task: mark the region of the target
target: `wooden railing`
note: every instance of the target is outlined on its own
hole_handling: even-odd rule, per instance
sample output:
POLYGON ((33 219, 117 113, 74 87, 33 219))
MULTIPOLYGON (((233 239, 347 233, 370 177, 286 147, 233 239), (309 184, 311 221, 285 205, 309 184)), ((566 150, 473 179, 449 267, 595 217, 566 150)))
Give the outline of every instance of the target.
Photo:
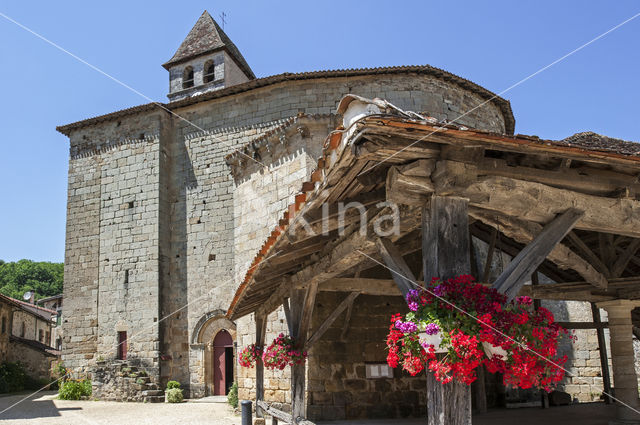
MULTIPOLYGON (((286 424, 293 424, 293 419, 291 414, 287 413, 276 408, 261 400, 257 400, 256 403, 257 407, 261 408, 264 412, 272 417, 272 425, 277 425, 279 420, 286 424)), ((298 425, 315 425, 314 423, 309 421, 305 419, 300 419, 295 423, 298 425)))

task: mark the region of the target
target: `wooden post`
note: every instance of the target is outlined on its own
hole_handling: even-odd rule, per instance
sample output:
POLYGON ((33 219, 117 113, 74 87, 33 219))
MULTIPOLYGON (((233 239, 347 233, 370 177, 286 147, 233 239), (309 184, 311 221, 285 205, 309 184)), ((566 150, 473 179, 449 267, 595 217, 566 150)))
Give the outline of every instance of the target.
MULTIPOLYGON (((541 401, 543 409, 549 408, 549 399, 547 391, 541 391, 541 401)), ((539 281, 538 270, 537 270, 532 273, 531 278, 531 282, 533 286, 539 285, 539 281)), ((533 299, 533 304, 534 310, 537 311, 541 308, 541 300, 537 299, 533 299)))
POLYGON ((484 366, 480 365, 476 370, 477 376, 477 380, 473 383, 472 388, 474 392, 474 397, 476 406, 476 410, 480 413, 487 413, 486 385, 485 387, 485 373, 484 366))
MULTIPOLYGON (((424 278, 427 282, 433 277, 448 279, 460 274, 469 273, 470 269, 469 256, 469 247, 468 216, 467 210, 468 200, 460 198, 432 196, 429 206, 425 206, 422 211, 423 247, 422 252, 423 256, 424 278)), ((444 385, 437 381, 433 373, 427 371, 427 413, 429 425, 471 425, 471 394, 470 387, 454 381, 444 385)))
MULTIPOLYGON (((602 375, 603 382, 604 400, 606 404, 611 404, 612 401, 609 395, 611 392, 611 383, 608 358, 605 335, 603 326, 596 328, 602 375)), ((595 303, 591 303, 592 317, 594 324, 601 324, 601 317, 599 309, 595 303)))
MULTIPOLYGON (((256 359, 256 417, 263 418, 263 412, 258 406, 258 401, 264 401, 264 365, 261 358, 256 359)), ((266 317, 257 315, 255 316, 256 332, 256 346, 261 348, 264 344, 266 331, 266 317)))
MULTIPOLYGON (((290 301, 290 310, 292 337, 296 338, 296 341, 302 345, 306 340, 311 321, 315 299, 318 289, 318 282, 313 280, 305 290, 299 289, 292 289, 290 301)), ((306 363, 291 366, 291 403, 292 423, 297 424, 306 417, 305 410, 305 379, 306 363)))

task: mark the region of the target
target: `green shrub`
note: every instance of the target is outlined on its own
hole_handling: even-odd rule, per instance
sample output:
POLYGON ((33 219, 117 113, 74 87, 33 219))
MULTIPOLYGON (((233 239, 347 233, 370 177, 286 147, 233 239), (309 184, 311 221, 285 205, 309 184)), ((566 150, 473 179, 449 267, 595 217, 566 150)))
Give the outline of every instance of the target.
POLYGON ((169 403, 179 403, 183 401, 183 393, 181 389, 177 388, 170 388, 172 389, 167 389, 166 394, 166 398, 169 403))
POLYGON ((8 362, 3 362, 0 366, 0 393, 4 393, 20 391, 24 389, 28 379, 27 375, 23 367, 20 363, 8 362))
POLYGON ((172 380, 173 381, 168 381, 167 384, 166 388, 169 390, 172 389, 179 389, 180 387, 180 383, 172 380))
POLYGON ((84 397, 88 397, 92 395, 92 390, 91 381, 87 379, 82 380, 68 380, 61 383, 59 389, 58 398, 64 400, 79 400, 84 397))
POLYGON ((227 400, 230 405, 235 408, 239 407, 238 406, 238 387, 237 382, 234 382, 230 388, 227 396, 227 400))
POLYGON ((139 378, 136 380, 136 384, 140 385, 144 385, 146 383, 144 379, 143 378, 139 378))

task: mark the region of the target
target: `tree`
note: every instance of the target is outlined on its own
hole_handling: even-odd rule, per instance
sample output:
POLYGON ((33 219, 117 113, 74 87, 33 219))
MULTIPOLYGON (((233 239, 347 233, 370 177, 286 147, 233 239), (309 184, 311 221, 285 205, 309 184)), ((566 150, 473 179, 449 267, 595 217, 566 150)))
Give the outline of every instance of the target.
POLYGON ((38 299, 62 293, 63 281, 63 263, 39 262, 24 259, 17 262, 5 262, 0 259, 0 293, 14 298, 21 299, 24 293, 28 291, 35 291, 37 300, 38 299))

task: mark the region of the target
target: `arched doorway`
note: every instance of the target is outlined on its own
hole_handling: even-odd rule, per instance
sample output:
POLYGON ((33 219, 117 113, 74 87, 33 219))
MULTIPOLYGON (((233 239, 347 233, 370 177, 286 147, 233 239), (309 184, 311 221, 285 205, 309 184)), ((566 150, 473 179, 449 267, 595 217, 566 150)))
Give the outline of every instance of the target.
MULTIPOLYGON (((235 356, 236 325, 226 318, 226 311, 220 310, 214 310, 202 316, 192 330, 191 348, 199 352, 195 355, 202 360, 199 366, 197 379, 191 382, 191 392, 197 394, 197 398, 207 395, 225 394, 235 379, 236 370, 237 366, 233 360, 235 356), (223 364, 231 366, 231 370, 224 368, 225 383, 222 387, 223 391, 216 392, 214 381, 216 377, 215 368, 214 344, 218 346, 218 355, 224 347, 225 359, 223 364), (232 339, 229 345, 229 339, 219 333, 223 330, 232 339)), ((221 374, 220 368, 217 376, 221 374)))
POLYGON ((214 395, 226 395, 233 382, 233 367, 234 363, 233 348, 233 339, 227 330, 221 329, 216 335, 213 341, 213 371, 214 395))

